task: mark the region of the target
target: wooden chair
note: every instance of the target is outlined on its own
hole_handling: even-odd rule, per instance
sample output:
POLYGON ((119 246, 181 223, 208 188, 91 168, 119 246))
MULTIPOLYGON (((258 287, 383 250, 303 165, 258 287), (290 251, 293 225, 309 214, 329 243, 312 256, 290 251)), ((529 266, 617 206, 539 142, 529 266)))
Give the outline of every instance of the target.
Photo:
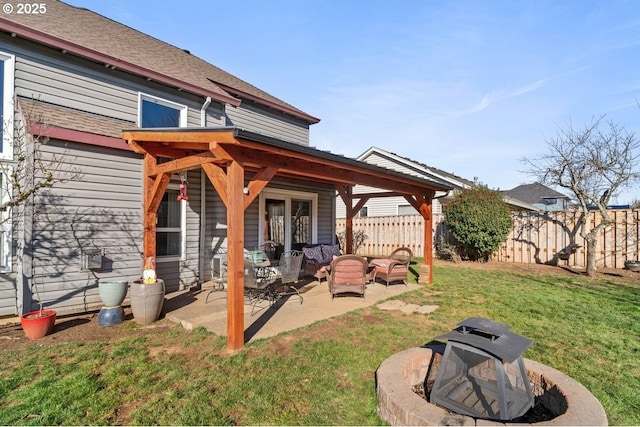
POLYGON ((413 255, 411 249, 406 247, 402 247, 395 250, 386 258, 375 259, 370 262, 373 267, 372 280, 374 283, 378 277, 385 281, 387 288, 391 282, 398 281, 403 281, 406 287, 407 277, 410 263, 413 255))
POLYGON ((339 293, 351 293, 358 294, 364 298, 366 289, 368 264, 365 258, 355 255, 342 255, 334 259, 329 266, 327 278, 332 299, 339 293))

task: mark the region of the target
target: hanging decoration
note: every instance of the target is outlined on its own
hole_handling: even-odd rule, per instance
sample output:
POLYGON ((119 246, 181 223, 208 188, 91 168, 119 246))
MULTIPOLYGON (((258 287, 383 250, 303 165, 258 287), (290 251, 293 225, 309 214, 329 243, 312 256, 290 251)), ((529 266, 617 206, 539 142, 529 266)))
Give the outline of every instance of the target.
POLYGON ((179 195, 177 196, 177 200, 179 201, 183 200, 187 201, 188 197, 186 193, 187 189, 186 184, 188 183, 186 179, 186 173, 181 172, 180 175, 181 182, 179 188, 179 195))

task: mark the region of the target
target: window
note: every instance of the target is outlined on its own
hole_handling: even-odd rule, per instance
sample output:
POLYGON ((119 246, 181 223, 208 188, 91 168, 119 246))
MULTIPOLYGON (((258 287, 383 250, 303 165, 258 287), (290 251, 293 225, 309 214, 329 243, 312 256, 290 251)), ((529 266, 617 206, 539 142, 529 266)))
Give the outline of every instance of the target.
POLYGON ((14 107, 13 103, 14 89, 14 66, 15 60, 13 56, 0 52, 0 117, 2 126, 0 129, 0 159, 12 159, 13 135, 13 123, 14 107))
POLYGON ((155 128, 178 127, 185 127, 187 124, 187 107, 183 105, 141 93, 139 95, 139 116, 138 120, 140 128, 155 128))
POLYGON ((366 207, 362 207, 358 213, 357 217, 367 217, 368 215, 368 207, 364 206, 366 207))
MULTIPOLYGON (((13 147, 14 127, 13 123, 14 115, 14 68, 15 60, 14 56, 0 52, 0 161, 13 159, 13 147)), ((0 271, 11 271, 11 264, 12 219, 9 212, 0 213, 0 271)), ((7 177, 2 173, 0 173, 0 204, 7 202, 8 198, 7 177)))
POLYGON ((159 261, 181 260, 185 258, 186 238, 186 201, 178 201, 177 197, 179 193, 179 189, 175 185, 171 185, 167 190, 164 195, 157 212, 156 229, 156 255, 159 261))
MULTIPOLYGON (((186 240, 186 201, 178 201, 179 186, 170 184, 158 209, 156 223, 156 256, 158 262, 181 260, 185 260, 186 240)), ((152 128, 183 127, 187 125, 187 107, 173 102, 149 95, 139 93, 139 112, 138 123, 141 128, 152 128)))
POLYGON ((259 243, 269 240, 274 241, 279 250, 287 251, 293 249, 299 249, 307 243, 313 243, 317 232, 317 211, 318 199, 317 194, 293 191, 289 190, 267 189, 260 193, 260 216, 265 219, 259 223, 259 243))
POLYGON ((404 205, 398 205, 398 215, 415 215, 420 213, 412 206, 408 204, 404 205))

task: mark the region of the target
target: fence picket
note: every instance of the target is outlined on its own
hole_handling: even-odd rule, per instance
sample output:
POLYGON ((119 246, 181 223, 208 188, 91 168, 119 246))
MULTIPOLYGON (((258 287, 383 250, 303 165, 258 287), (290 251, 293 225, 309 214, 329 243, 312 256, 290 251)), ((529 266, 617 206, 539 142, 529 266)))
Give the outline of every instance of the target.
MULTIPOLYGON (((537 212, 513 212, 514 226, 505 242, 493 256, 494 260, 505 262, 522 263, 558 263, 558 252, 573 244, 581 246, 570 257, 568 264, 573 266, 582 267, 586 266, 586 249, 584 240, 579 234, 579 226, 581 215, 579 211, 541 211, 537 212)), ((368 237, 358 251, 359 255, 380 256, 387 255, 398 247, 407 246, 418 256, 423 256, 424 240, 424 220, 419 214, 385 217, 359 217, 353 219, 353 230, 363 229, 368 237)), ((613 223, 598 237, 596 266, 601 267, 624 268, 624 261, 638 259, 640 250, 640 208, 627 210, 609 210, 613 223)), ((449 238, 443 214, 433 214, 433 244, 437 245, 440 237, 449 238)), ((601 222, 598 211, 591 211, 587 221, 592 227, 601 222)), ((345 218, 337 218, 336 223, 336 231, 343 231, 345 227, 345 218)))

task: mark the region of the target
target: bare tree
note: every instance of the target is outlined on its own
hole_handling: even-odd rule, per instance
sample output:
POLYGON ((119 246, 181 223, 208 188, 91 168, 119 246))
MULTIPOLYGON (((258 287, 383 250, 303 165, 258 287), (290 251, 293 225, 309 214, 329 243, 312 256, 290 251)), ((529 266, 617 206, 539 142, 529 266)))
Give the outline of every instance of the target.
POLYGON ((23 204, 42 189, 50 188, 59 183, 77 180, 82 177, 82 171, 66 159, 67 152, 46 156, 41 148, 49 142, 48 127, 38 109, 38 102, 28 102, 29 107, 28 111, 23 111, 16 102, 17 112, 15 120, 6 120, 3 124, 3 135, 12 135, 11 142, 13 157, 0 162, 2 200, 0 200, 0 224, 4 224, 17 214, 13 209, 23 204), (38 128, 38 132, 33 131, 38 128))
POLYGON ((640 180, 640 154, 638 150, 640 143, 636 138, 635 134, 612 122, 607 122, 608 129, 602 130, 604 115, 580 129, 574 129, 570 122, 566 128, 559 130, 555 138, 546 141, 548 152, 536 158, 523 160, 530 168, 527 172, 535 176, 540 183, 563 188, 571 191, 577 200, 581 212, 580 225, 580 236, 585 239, 587 250, 587 274, 594 277, 596 270, 596 253, 597 237, 612 221, 607 210, 610 200, 622 190, 631 186, 640 180), (598 208, 602 221, 592 228, 588 220, 590 208, 598 208))

